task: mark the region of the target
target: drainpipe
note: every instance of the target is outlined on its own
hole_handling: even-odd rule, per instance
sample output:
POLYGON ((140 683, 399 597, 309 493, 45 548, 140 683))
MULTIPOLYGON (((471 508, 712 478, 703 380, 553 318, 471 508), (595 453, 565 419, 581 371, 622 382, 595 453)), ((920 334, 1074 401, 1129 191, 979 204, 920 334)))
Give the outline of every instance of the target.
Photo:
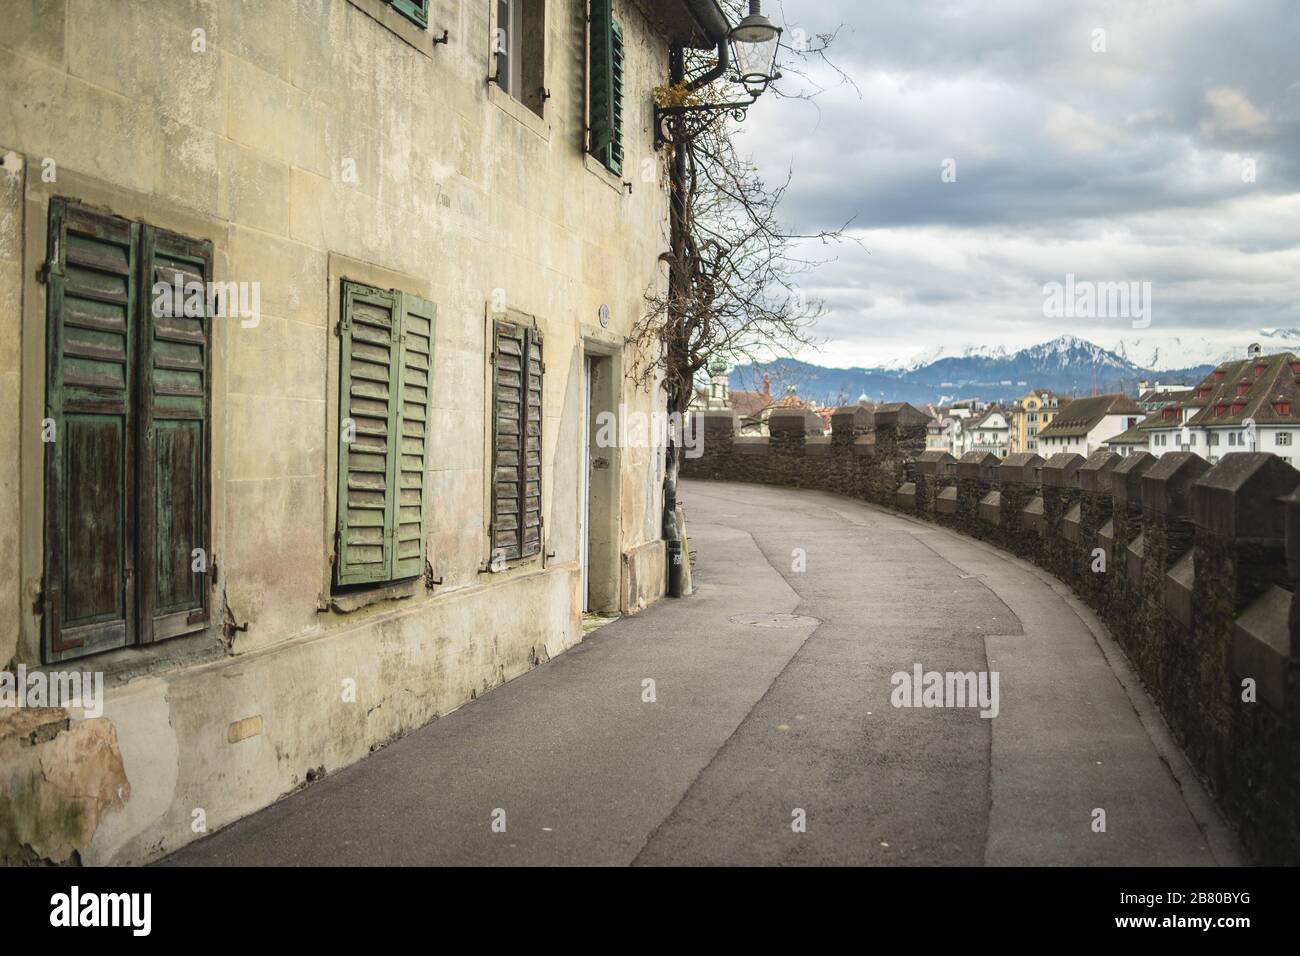
POLYGON ((715 67, 689 82, 686 89, 693 92, 724 75, 730 64, 730 48, 729 44, 731 25, 715 0, 686 0, 686 6, 703 34, 717 46, 717 62, 715 67))
MULTIPOLYGON (((686 558, 676 516, 676 491, 679 466, 679 452, 674 432, 669 428, 663 495, 663 536, 666 543, 667 578, 666 590, 669 597, 678 598, 682 596, 686 558)), ((686 249, 686 163, 684 150, 674 148, 669 168, 671 185, 670 198, 670 234, 671 250, 669 284, 670 289, 669 302, 679 301, 678 294, 687 280, 681 265, 686 249)), ((670 83, 674 86, 683 81, 685 73, 683 46, 675 43, 670 51, 670 83)))

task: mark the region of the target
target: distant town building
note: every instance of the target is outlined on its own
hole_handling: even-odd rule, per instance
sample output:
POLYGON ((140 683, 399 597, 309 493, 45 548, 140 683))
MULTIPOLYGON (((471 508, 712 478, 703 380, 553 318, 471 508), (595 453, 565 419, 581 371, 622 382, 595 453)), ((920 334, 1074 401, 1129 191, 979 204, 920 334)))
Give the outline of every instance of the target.
POLYGON ((971 451, 990 453, 1003 458, 1009 454, 1011 428, 1009 411, 998 407, 994 407, 963 423, 960 434, 960 453, 964 454, 971 451))
POLYGON ((1051 389, 1036 389, 1017 399, 1009 411, 1010 429, 1009 447, 1011 452, 1038 452, 1038 433, 1052 422, 1060 408, 1068 399, 1063 400, 1051 389))
POLYGON ((931 411, 931 420, 927 427, 926 451, 945 451, 956 457, 959 453, 959 442, 962 425, 962 420, 949 414, 945 410, 931 411))
POLYGON ((1185 385, 1163 385, 1159 384, 1151 385, 1146 381, 1140 381, 1139 386, 1139 395, 1137 399, 1138 406, 1146 413, 1157 411, 1173 403, 1185 401, 1192 396, 1193 387, 1185 385))
POLYGON ((1087 398, 1075 399, 1057 411, 1052 422, 1038 432, 1036 453, 1045 458, 1058 453, 1073 453, 1086 456, 1103 447, 1105 443, 1136 425, 1143 417, 1142 412, 1133 399, 1120 393, 1115 393, 1087 398))
POLYGON ((1171 451, 1190 451, 1215 464, 1222 455, 1234 451, 1263 451, 1273 453, 1294 466, 1300 460, 1294 450, 1300 436, 1300 359, 1292 352, 1263 356, 1258 346, 1252 346, 1245 359, 1223 363, 1183 397, 1168 402, 1105 444, 1123 456, 1142 449, 1158 456, 1171 451))
POLYGON ((710 383, 705 405, 707 409, 713 410, 730 408, 728 375, 729 367, 726 361, 721 359, 715 359, 709 363, 710 383))

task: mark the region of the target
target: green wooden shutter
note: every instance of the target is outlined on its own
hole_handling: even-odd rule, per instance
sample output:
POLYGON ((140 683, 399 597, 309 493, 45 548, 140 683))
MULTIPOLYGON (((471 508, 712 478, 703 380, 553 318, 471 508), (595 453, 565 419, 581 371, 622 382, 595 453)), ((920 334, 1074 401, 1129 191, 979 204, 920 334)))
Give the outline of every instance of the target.
POLYGON ((612 21, 611 26, 612 45, 611 60, 611 83, 613 111, 613 137, 606 151, 605 163, 609 169, 617 174, 622 175, 624 152, 624 123, 623 108, 625 57, 624 41, 622 29, 618 22, 612 21))
POLYGON ((395 10, 422 28, 427 27, 429 0, 387 0, 395 10))
POLYGON ((603 161, 607 163, 608 151, 615 137, 614 38, 615 26, 612 14, 612 0, 591 0, 589 32, 589 103, 591 136, 590 151, 603 161))
POLYGON ((60 199, 51 201, 47 293, 46 416, 54 425, 54 441, 45 444, 45 523, 43 647, 45 661, 50 663, 125 645, 134 631, 135 599, 132 579, 134 558, 132 385, 134 324, 139 227, 122 219, 92 213, 60 199))
POLYGON ((522 458, 523 368, 525 345, 524 329, 511 323, 494 322, 493 380, 493 504, 490 543, 494 555, 499 554, 507 560, 518 559, 521 554, 521 498, 520 465, 522 458))
POLYGON ((142 236, 142 276, 139 300, 138 426, 137 433, 139 642, 147 643, 201 630, 210 619, 209 578, 212 557, 210 505, 212 316, 206 290, 212 276, 212 244, 194 240, 146 226, 142 236), (197 571, 195 550, 202 552, 197 571))
POLYGON ((395 453, 391 456, 393 473, 388 486, 396 490, 396 517, 394 525, 393 579, 403 579, 423 574, 425 561, 425 514, 424 491, 432 392, 432 365, 436 307, 433 303, 402 292, 399 296, 400 336, 400 359, 397 364, 397 385, 395 389, 399 421, 395 453))
POLYGON ((397 451, 398 402, 396 392, 400 337, 398 297, 395 293, 344 282, 340 329, 341 351, 338 492, 335 580, 340 586, 391 580, 396 503, 392 481, 397 451))
POLYGON ((526 337, 527 349, 525 366, 527 373, 525 386, 526 396, 522 426, 523 452, 521 464, 522 534, 521 556, 526 557, 540 553, 542 545, 542 384, 544 368, 541 332, 529 328, 526 337))

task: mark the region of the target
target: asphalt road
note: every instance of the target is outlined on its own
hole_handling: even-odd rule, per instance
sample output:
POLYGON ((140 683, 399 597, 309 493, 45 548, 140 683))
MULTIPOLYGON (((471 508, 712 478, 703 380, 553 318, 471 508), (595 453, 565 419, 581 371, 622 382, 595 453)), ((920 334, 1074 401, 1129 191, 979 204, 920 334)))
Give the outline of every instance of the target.
POLYGON ((1237 848, 1104 627, 1059 582, 1015 558, 959 535, 826 493, 737 484, 689 482, 682 488, 695 562, 695 596, 655 606, 596 631, 580 646, 361 761, 167 858, 170 865, 639 864, 1098 865, 1234 864, 1237 848), (998 716, 984 719, 976 707, 894 707, 892 674, 923 671, 998 673, 998 716))

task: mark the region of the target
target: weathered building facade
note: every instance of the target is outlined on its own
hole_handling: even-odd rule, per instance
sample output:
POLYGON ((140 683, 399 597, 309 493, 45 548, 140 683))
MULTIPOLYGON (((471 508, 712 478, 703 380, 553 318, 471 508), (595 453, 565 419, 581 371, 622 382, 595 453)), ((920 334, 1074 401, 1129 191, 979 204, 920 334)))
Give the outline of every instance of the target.
POLYGON ((718 8, 701 3, 598 0, 0 0, 0 634, 0 667, 103 672, 107 686, 102 717, 69 722, 66 710, 0 712, 0 847, 8 861, 135 862, 154 858, 372 750, 578 643, 583 609, 634 612, 663 594, 662 451, 652 440, 597 448, 592 422, 599 413, 651 416, 664 399, 631 384, 628 334, 666 278, 668 199, 662 156, 654 150, 652 90, 665 81, 671 44, 714 47, 718 8))

